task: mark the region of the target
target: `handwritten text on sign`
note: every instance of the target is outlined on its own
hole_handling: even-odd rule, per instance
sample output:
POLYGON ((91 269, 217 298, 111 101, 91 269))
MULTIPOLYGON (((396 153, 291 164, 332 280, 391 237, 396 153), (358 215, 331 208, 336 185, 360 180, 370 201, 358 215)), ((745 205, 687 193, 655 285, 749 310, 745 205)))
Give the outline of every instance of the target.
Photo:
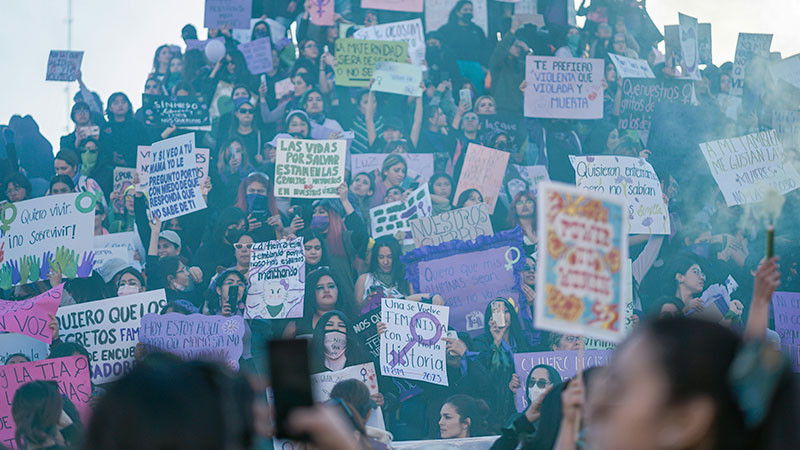
POLYGON ((275 171, 275 185, 276 195, 280 197, 307 198, 338 198, 337 187, 344 181, 344 175, 346 151, 346 140, 319 140, 279 139, 277 151, 275 171))
POLYGON ((603 89, 602 84, 604 65, 603 59, 562 58, 528 55, 526 59, 525 77, 526 83, 524 107, 526 117, 574 119, 599 119, 603 117, 603 89))
POLYGON ((88 423, 90 412, 89 403, 91 399, 92 391, 89 375, 88 362, 84 356, 71 356, 17 364, 0 366, 0 412, 0 443, 10 448, 16 448, 14 440, 15 427, 11 409, 14 396, 17 390, 23 385, 32 381, 56 381, 61 395, 69 400, 74 404, 80 415, 83 422, 88 423))
POLYGON ((540 187, 538 202, 538 228, 542 241, 538 258, 535 311, 535 321, 537 328, 568 334, 580 334, 616 342, 622 338, 624 331, 623 323, 625 270, 623 263, 627 257, 627 237, 624 220, 625 202, 620 198, 583 190, 565 184, 543 183, 540 187))
POLYGON ((783 195, 800 187, 800 176, 786 155, 776 131, 770 130, 734 138, 720 140, 699 144, 713 176, 724 196, 728 206, 758 202, 763 200, 765 194, 772 189, 783 195))
POLYGON ((164 221, 206 208, 206 204, 201 192, 197 177, 197 168, 195 153, 194 132, 155 142, 151 147, 148 183, 148 196, 150 212, 164 221))
POLYGON ((773 296, 772 303, 774 310, 774 316, 775 328, 781 339, 781 345, 784 350, 791 360, 793 369, 796 373, 800 372, 800 293, 790 292, 775 292, 773 296))
POLYGON ((47 67, 46 78, 47 81, 75 81, 78 73, 80 69, 84 52, 82 51, 65 51, 51 50, 49 55, 47 67))
POLYGON ((667 206, 664 201, 659 180, 652 166, 645 159, 622 156, 602 155, 604 156, 570 156, 570 160, 576 172, 576 185, 582 189, 624 197, 628 203, 626 211, 626 223, 629 234, 670 234, 667 206))
POLYGON ((48 344, 52 342, 52 331, 48 325, 51 321, 50 315, 55 315, 61 300, 64 285, 63 283, 35 297, 20 301, 12 301, 0 300, 0 331, 23 334, 32 337, 48 344))
POLYGON ((353 34, 353 38, 380 41, 403 41, 408 43, 408 52, 411 63, 417 66, 423 66, 426 52, 426 47, 424 35, 424 28, 420 19, 414 19, 405 21, 387 23, 363 28, 357 31, 353 34))
POLYGON ((248 29, 250 26, 250 21, 252 9, 252 2, 249 0, 205 0, 204 28, 218 28, 224 25, 228 25, 231 29, 248 29))
POLYGON ((255 243, 251 250, 250 270, 248 275, 249 279, 249 287, 246 300, 245 317, 249 319, 277 319, 302 317, 303 311, 305 280, 305 256, 302 237, 287 241, 283 240, 255 243))
POLYGON ((416 247, 428 245, 439 245, 440 243, 454 240, 473 241, 479 236, 491 236, 493 231, 487 206, 483 202, 476 205, 444 212, 438 215, 429 217, 420 217, 409 222, 416 247))
POLYGON ((138 341, 141 318, 147 313, 158 313, 166 304, 166 295, 163 289, 103 300, 61 307, 57 315, 61 339, 65 342, 75 342, 86 348, 89 353, 92 364, 92 381, 96 384, 100 384, 118 379, 134 367, 134 349, 138 341))
POLYGON ((446 386, 448 382, 445 360, 445 342, 440 339, 447 331, 449 315, 449 308, 445 306, 430 305, 418 302, 386 298, 382 300, 381 309, 382 320, 387 326, 387 330, 381 336, 380 366, 382 375, 423 381, 446 386))
POLYGON ((411 232, 410 221, 417 218, 430 216, 432 209, 431 201, 427 183, 423 183, 422 185, 412 192, 405 201, 399 201, 380 205, 370 209, 370 214, 372 230, 372 237, 376 239, 381 236, 394 235, 399 231, 405 233, 408 239, 411 232))
POLYGON ((200 360, 222 362, 233 370, 238 370, 239 362, 243 349, 243 339, 245 332, 243 317, 236 315, 230 317, 195 314, 186 315, 177 313, 160 314, 150 313, 142 317, 139 335, 139 341, 144 344, 148 350, 164 351, 178 355, 183 360, 200 360))
POLYGON ((398 42, 378 41, 341 38, 336 40, 336 54, 337 64, 335 69, 336 85, 342 86, 367 87, 372 76, 375 64, 381 61, 406 62, 408 58, 408 43, 403 41, 398 42))
POLYGON ((453 200, 458 200, 461 193, 468 189, 477 189, 481 194, 491 213, 494 212, 510 153, 471 143, 468 147, 461 173, 453 200))

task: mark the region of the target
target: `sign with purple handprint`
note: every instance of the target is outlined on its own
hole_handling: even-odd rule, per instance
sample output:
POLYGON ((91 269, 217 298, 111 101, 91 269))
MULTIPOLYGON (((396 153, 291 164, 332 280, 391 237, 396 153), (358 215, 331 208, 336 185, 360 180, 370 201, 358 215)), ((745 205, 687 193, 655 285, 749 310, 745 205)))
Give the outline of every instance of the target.
POLYGON ((412 192, 403 200, 377 206, 370 209, 371 224, 372 230, 372 237, 376 239, 379 237, 389 235, 394 236, 399 232, 405 233, 405 238, 412 244, 410 221, 421 217, 429 217, 432 213, 432 205, 427 183, 422 183, 422 185, 412 192))
POLYGON ((3 252, 0 268, 0 288, 4 289, 48 279, 49 272, 60 272, 63 278, 86 277, 90 275, 93 267, 94 212, 97 199, 92 192, 48 196, 15 203, 4 203, 0 208, 0 248, 3 252))
POLYGON ((582 189, 624 197, 627 203, 626 214, 627 229, 629 234, 670 234, 670 226, 668 210, 658 177, 653 168, 645 159, 625 156, 604 155, 600 156, 569 156, 576 174, 576 185, 582 189))
POLYGON ((303 238, 299 237, 292 240, 279 240, 252 244, 251 252, 250 269, 248 274, 249 285, 245 307, 245 318, 250 319, 273 319, 298 318, 303 316, 305 284, 305 256, 303 242, 303 238))

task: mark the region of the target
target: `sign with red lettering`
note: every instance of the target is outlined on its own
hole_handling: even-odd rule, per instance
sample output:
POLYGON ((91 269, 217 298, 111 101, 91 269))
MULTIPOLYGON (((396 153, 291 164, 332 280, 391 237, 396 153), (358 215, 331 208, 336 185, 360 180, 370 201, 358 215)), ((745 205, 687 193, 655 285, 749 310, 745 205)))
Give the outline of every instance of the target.
POLYGON ((538 257, 535 312, 535 323, 537 328, 568 334, 577 334, 615 342, 622 339, 624 331, 624 317, 626 268, 624 262, 628 256, 628 250, 624 198, 586 191, 563 183, 541 183, 538 195, 538 234, 542 240, 538 257))

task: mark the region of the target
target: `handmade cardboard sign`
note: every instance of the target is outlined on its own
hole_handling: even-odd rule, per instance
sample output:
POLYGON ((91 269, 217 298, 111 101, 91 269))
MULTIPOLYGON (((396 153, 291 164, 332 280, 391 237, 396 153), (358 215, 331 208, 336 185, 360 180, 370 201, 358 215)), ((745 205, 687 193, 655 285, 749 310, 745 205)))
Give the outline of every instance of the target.
POLYGON ((0 331, 23 334, 49 344, 52 342, 53 333, 49 326, 51 320, 50 316, 55 315, 60 303, 64 285, 63 283, 37 296, 21 301, 12 301, 0 300, 0 331))
POLYGON ((305 288, 305 257, 302 236, 291 240, 283 240, 255 243, 251 249, 251 255, 248 292, 245 309, 245 318, 250 319, 271 319, 298 318, 303 316, 303 308, 305 288))
POLYGON ((603 117, 603 89, 602 82, 604 71, 604 63, 602 59, 569 58, 561 58, 533 55, 526 56, 525 77, 527 84, 524 94, 524 113, 525 117, 572 119, 599 119, 603 117))
POLYGON ((319 140, 285 139, 281 138, 278 142, 275 170, 275 191, 277 197, 310 198, 338 198, 337 188, 344 180, 344 175, 346 151, 346 140, 319 140))

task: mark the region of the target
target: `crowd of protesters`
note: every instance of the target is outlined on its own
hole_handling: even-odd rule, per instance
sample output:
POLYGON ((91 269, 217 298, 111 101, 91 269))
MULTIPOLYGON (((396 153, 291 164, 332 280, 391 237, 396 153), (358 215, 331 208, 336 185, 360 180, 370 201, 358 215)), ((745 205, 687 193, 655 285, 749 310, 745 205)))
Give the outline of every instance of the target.
MULTIPOLYGON (((518 25, 513 2, 488 0, 488 33, 475 24, 470 0, 457 1, 443 27, 426 31, 424 90, 417 98, 335 85, 335 44, 342 22, 367 26, 418 18, 424 14, 364 9, 357 0, 335 0, 337 26, 316 26, 309 21, 310 1, 254 1, 252 38, 271 37, 274 69, 263 77, 251 75, 230 28, 208 29, 208 38, 223 37, 227 53, 218 61, 208 61, 203 50, 164 45, 155 50, 151 72, 138 92, 92 93, 90 72, 82 74, 71 115, 75 131, 61 137, 55 150, 40 133, 32 116, 14 116, 2 130, 1 197, 10 202, 73 192, 92 192, 103 197, 96 208, 95 235, 136 231, 146 251, 134 261, 112 260, 86 278, 66 279, 62 306, 165 288, 168 303, 164 312, 242 315, 252 244, 302 236, 306 265, 304 309, 302 319, 248 320, 248 333, 238 375, 206 362, 182 362, 169 355, 137 351, 138 366, 120 381, 93 389, 93 420, 85 425, 53 383, 37 381, 22 386, 12 400, 19 448, 251 448, 270 444, 270 415, 264 391, 267 366, 263 342, 277 338, 311 338, 311 372, 333 371, 373 360, 350 325, 382 296, 444 305, 438 292, 416 292, 405 276, 403 236, 370 238, 369 208, 404 198, 409 191, 427 182, 435 214, 484 202, 476 188, 454 196, 468 145, 478 144, 510 153, 510 161, 491 221, 495 231, 522 228, 526 261, 520 282, 529 309, 536 301, 537 231, 534 185, 510 195, 507 181, 520 178, 514 166, 545 166, 552 181, 576 182, 569 155, 622 155, 646 158, 657 171, 668 206, 671 234, 630 236, 636 331, 617 349, 611 366, 588 370, 578 378, 564 381, 551 366, 536 366, 525 381, 515 375, 514 353, 581 349, 587 344, 582 337, 539 331, 529 319, 535 315, 504 299, 494 300, 505 313, 505 326, 496 324, 488 304, 481 334, 446 338, 449 387, 379 376, 379 394, 370 394, 361 382, 343 382, 330 394, 341 402, 304 411, 291 418, 296 430, 310 434, 318 448, 386 448, 394 441, 498 436, 493 448, 713 449, 796 448, 799 419, 796 379, 784 366, 737 378, 731 375, 734 361, 772 357, 781 340, 773 330, 770 306, 773 291, 800 291, 796 192, 790 193, 776 225, 775 258, 764 259, 764 226, 743 206, 728 207, 703 160, 697 144, 772 129, 772 110, 799 109, 799 93, 771 81, 764 70, 745 78, 742 102, 731 103, 732 63, 705 66, 694 86, 696 101, 691 105, 666 105, 655 114, 646 145, 638 133, 617 128, 622 81, 608 55, 615 54, 646 60, 658 80, 682 77, 680 61, 655 49, 663 38, 646 13, 644 0, 584 0, 577 12, 585 26, 570 25, 567 1, 537 0, 545 26, 518 25), (208 208, 167 221, 148 221, 146 197, 134 188, 113 192, 114 168, 136 168, 137 146, 193 132, 198 146, 212 149, 209 176, 203 183, 208 208), (525 59, 527 54, 604 59, 604 117, 599 120, 571 120, 522 117, 525 59), (378 171, 347 176, 335 199, 307 200, 275 196, 274 180, 277 138, 326 139, 339 137, 352 130, 349 154, 389 153, 378 171), (221 106, 209 132, 151 124, 142 110, 135 111, 129 95, 199 95, 209 103, 222 82, 233 86, 229 102, 221 106), (732 276, 738 284, 729 312, 718 324, 685 317, 703 309, 702 292, 732 276), (428 179, 410 170, 404 154, 434 153, 434 174, 428 179), (521 126, 514 132, 486 128, 491 117, 515 118, 521 126), (274 36, 266 18, 296 30, 295 36, 274 36), (387 430, 364 425, 380 405, 387 430), (481 76, 460 73, 459 60, 479 63, 481 76), (294 93, 276 99, 276 83, 290 78, 294 93), (518 414, 513 396, 521 388, 531 406, 518 414), (231 304, 229 292, 236 285, 239 301, 231 304)), ((22 301, 62 282, 57 266, 46 281, 3 290, 3 298, 22 301)), ((49 357, 89 354, 80 344, 54 339, 49 357)), ((198 39, 198 29, 188 24, 180 30, 183 40, 198 39)), ((11 355, 4 363, 27 362, 26 355, 11 355)))

